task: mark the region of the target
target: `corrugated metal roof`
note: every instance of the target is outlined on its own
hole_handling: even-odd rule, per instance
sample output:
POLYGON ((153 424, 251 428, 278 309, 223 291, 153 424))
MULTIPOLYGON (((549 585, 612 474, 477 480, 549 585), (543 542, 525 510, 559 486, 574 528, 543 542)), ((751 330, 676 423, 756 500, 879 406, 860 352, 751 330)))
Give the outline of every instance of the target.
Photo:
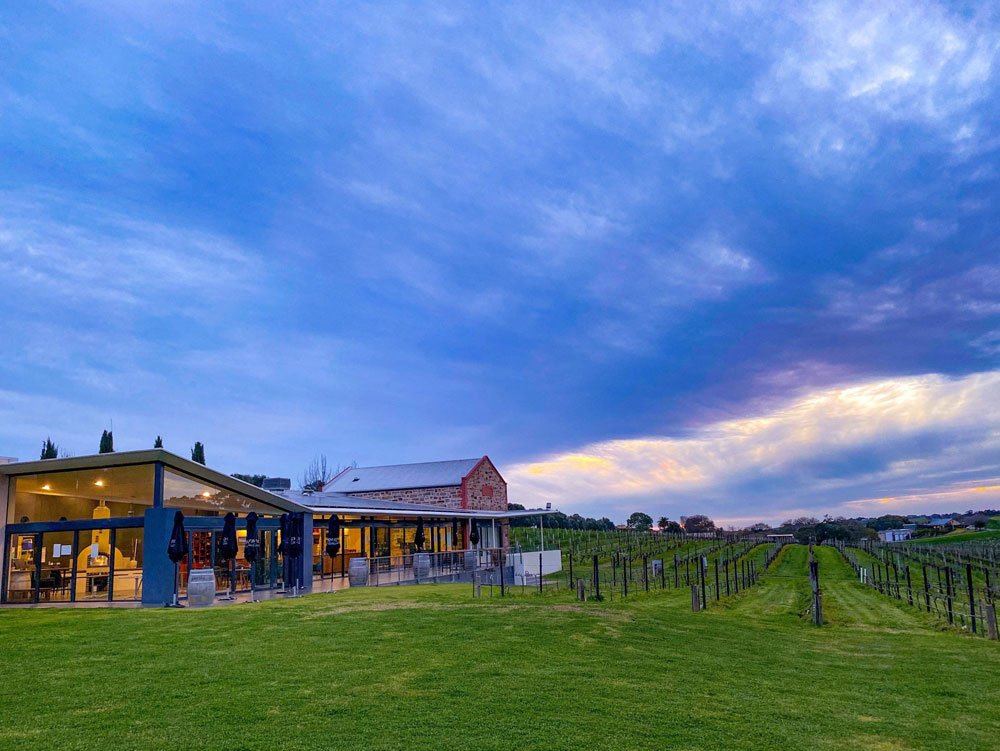
POLYGON ((327 492, 353 493, 370 491, 451 486, 460 485, 462 480, 478 463, 482 458, 380 466, 349 469, 330 481, 323 490, 327 492))

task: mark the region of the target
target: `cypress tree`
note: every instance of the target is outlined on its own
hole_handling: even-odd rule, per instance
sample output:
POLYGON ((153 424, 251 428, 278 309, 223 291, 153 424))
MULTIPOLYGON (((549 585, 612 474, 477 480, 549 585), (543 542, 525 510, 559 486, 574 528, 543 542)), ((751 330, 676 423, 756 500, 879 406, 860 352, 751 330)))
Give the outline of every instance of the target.
POLYGON ((113 441, 113 435, 111 431, 104 430, 100 442, 99 453, 110 453, 114 452, 113 441))
POLYGON ((155 440, 154 443, 154 448, 163 448, 163 442, 161 436, 158 435, 155 440))
POLYGON ((58 457, 58 448, 48 437, 43 443, 40 459, 53 459, 58 457))
POLYGON ((199 441, 197 441, 191 451, 191 456, 192 460, 205 465, 204 445, 199 441))

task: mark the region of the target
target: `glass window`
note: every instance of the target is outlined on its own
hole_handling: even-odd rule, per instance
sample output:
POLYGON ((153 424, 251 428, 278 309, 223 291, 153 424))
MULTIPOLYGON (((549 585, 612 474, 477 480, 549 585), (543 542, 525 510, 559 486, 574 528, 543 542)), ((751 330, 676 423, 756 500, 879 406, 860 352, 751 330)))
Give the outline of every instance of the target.
POLYGON ((118 528, 115 533, 113 599, 117 601, 122 600, 141 600, 142 590, 143 544, 143 528, 118 528))
POLYGON ((7 583, 7 602, 13 603, 22 602, 29 602, 34 600, 34 587, 37 569, 36 564, 36 545, 40 535, 30 534, 12 534, 10 538, 9 565, 7 583))
POLYGON ((143 465, 44 473, 11 477, 11 502, 8 507, 8 523, 115 518, 141 516, 153 502, 153 484, 154 468, 152 464, 143 465))
POLYGON ((181 507, 186 515, 219 516, 230 511, 244 515, 253 510, 261 515, 278 515, 282 513, 279 509, 245 496, 196 479, 190 476, 169 470, 164 470, 164 506, 181 507))
POLYGON ((110 585, 111 537, 111 529, 79 531, 79 549, 76 553, 77 563, 76 600, 107 600, 110 585))
POLYGON ((46 533, 42 535, 41 558, 41 571, 39 591, 39 601, 67 601, 71 600, 74 549, 73 544, 74 535, 72 531, 46 533))

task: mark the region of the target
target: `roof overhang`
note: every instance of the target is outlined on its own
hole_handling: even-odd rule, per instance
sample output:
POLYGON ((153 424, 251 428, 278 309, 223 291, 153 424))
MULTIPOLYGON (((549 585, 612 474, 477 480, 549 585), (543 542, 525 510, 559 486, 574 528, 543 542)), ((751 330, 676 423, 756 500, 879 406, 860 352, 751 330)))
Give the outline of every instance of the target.
POLYGON ((273 507, 277 510, 294 513, 309 512, 307 507, 283 497, 162 449, 147 449, 143 450, 116 452, 101 454, 0 464, 0 475, 15 476, 41 473, 104 468, 160 463, 167 467, 273 507))

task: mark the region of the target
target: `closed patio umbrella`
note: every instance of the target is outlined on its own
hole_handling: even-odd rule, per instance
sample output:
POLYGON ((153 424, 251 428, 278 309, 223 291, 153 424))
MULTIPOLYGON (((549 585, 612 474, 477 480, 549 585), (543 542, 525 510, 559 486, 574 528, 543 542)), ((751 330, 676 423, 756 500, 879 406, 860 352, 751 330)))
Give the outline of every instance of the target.
POLYGON ((232 600, 235 594, 235 558, 238 552, 238 547, 236 531, 236 516, 232 511, 225 514, 222 532, 218 536, 217 554, 222 560, 224 564, 229 562, 230 574, 230 586, 229 591, 225 599, 232 600))
POLYGON ((459 522, 457 518, 454 518, 452 525, 452 537, 451 539, 452 549, 456 549, 458 545, 459 535, 459 522))
POLYGON ((470 518, 469 523, 470 527, 469 538, 469 542, 472 547, 476 547, 480 540, 480 536, 477 525, 476 520, 470 518))
POLYGON ((250 512, 247 517, 246 522, 246 537, 244 547, 244 556, 251 565, 250 577, 251 591, 251 595, 250 602, 256 602, 255 593, 256 561, 258 560, 261 550, 261 546, 257 528, 258 516, 256 512, 250 512))
POLYGON ((426 539, 424 529, 424 523, 422 518, 418 517, 416 524, 416 528, 414 541, 417 550, 422 552, 426 539))
POLYGON ((173 600, 169 607, 183 607, 178 601, 179 579, 179 563, 187 557, 190 548, 183 527, 184 515, 179 509, 175 514, 172 530, 168 543, 167 553, 175 568, 175 582, 173 600))
POLYGON ((331 581, 330 592, 333 593, 333 565, 332 561, 340 551, 341 544, 340 541, 340 521, 338 516, 331 516, 328 522, 326 545, 326 553, 331 559, 331 581))
POLYGON ((294 586, 294 596, 298 596, 298 590, 301 585, 301 558, 303 551, 303 522, 301 514, 289 515, 288 525, 289 531, 288 545, 286 553, 291 562, 292 572, 291 578, 294 586))
POLYGON ((277 591, 282 594, 287 587, 288 574, 289 570, 288 561, 289 557, 288 548, 290 533, 290 514, 284 513, 280 516, 279 525, 280 540, 277 546, 277 551, 282 557, 282 569, 283 573, 282 580, 282 588, 277 591))
POLYGON ((340 522, 339 517, 332 516, 328 522, 326 545, 326 552, 332 558, 336 556, 340 550, 340 522))

